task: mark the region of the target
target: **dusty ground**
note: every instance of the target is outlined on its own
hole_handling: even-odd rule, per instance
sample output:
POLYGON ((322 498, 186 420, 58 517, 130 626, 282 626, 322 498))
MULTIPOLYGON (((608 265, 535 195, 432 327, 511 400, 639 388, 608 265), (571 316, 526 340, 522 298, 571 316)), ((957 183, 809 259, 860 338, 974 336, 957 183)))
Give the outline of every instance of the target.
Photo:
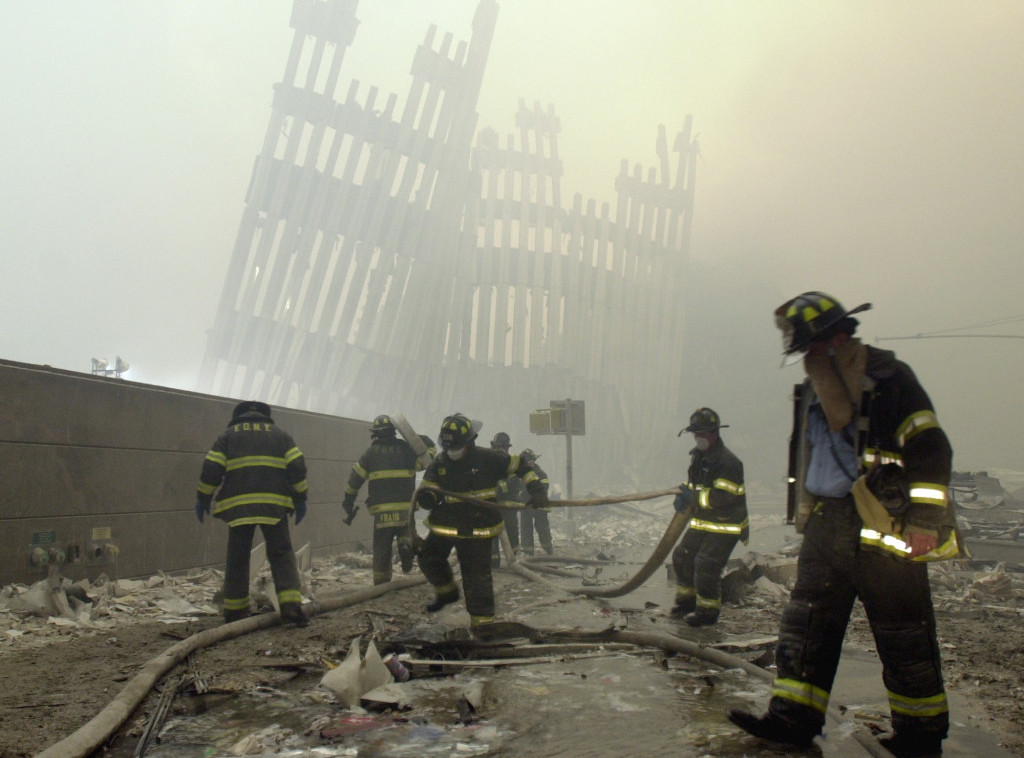
MULTIPOLYGON (((103 595, 112 589, 95 586, 89 592, 97 597, 86 625, 65 625, 0 609, 0 672, 4 686, 0 694, 0 755, 10 758, 32 755, 70 735, 100 712, 138 671, 140 667, 179 640, 220 623, 218 616, 193 614, 212 611, 219 575, 213 573, 183 578, 159 577, 121 589, 117 598, 103 595), (193 611, 168 603, 184 597, 197 609, 193 611)), ((982 729, 998 736, 1004 748, 1024 757, 1024 637, 1020 632, 1024 603, 1021 574, 981 575, 939 567, 932 575, 947 687, 978 702, 982 729)), ((202 652, 201 674, 212 688, 236 690, 274 683, 280 672, 264 665, 276 661, 318 661, 323 655, 339 661, 356 635, 386 637, 427 618, 421 607, 432 593, 424 584, 319 617, 306 629, 276 626, 221 643, 202 652)), ((344 555, 312 570, 311 590, 319 599, 365 588, 369 585, 368 559, 344 555)), ((776 634, 782 602, 753 594, 739 606, 728 606, 719 627, 722 634, 776 634)), ((846 642, 870 651, 874 647, 863 614, 856 613, 846 642)), ((153 693, 125 724, 137 735, 157 702, 153 693)), ((496 574, 500 610, 510 586, 526 580, 504 570, 496 574)), ((667 609, 650 606, 647 621, 657 621, 667 609)))

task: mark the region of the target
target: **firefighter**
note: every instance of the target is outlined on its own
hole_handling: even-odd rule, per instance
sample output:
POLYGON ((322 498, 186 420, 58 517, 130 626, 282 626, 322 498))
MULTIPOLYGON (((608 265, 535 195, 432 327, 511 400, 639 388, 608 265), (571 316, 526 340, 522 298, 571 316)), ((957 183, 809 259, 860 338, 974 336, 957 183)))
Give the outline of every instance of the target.
MULTIPOLYGON (((523 553, 529 556, 534 556, 534 528, 536 530, 542 550, 548 555, 553 555, 553 546, 548 514, 551 508, 524 508, 521 513, 521 544, 523 553)), ((553 497, 552 488, 549 483, 546 475, 536 462, 540 456, 528 448, 520 452, 521 459, 528 463, 532 463, 543 482, 549 486, 549 500, 553 497)))
POLYGON ((420 568, 435 590, 435 600, 425 607, 428 612, 436 612, 459 599, 459 592, 448 558, 454 547, 457 555, 465 594, 465 603, 473 628, 493 622, 495 610, 490 558, 491 540, 500 534, 504 525, 499 508, 468 503, 456 496, 442 494, 439 490, 494 501, 497 496, 497 484, 505 478, 516 474, 528 490, 530 504, 536 507, 547 507, 547 487, 538 475, 533 465, 503 451, 479 447, 475 443, 480 425, 459 412, 443 419, 439 440, 442 450, 426 470, 416 496, 417 505, 429 511, 425 524, 429 530, 418 555, 420 568))
POLYGON ((794 429, 790 447, 791 501, 788 518, 803 535, 795 587, 783 612, 776 655, 777 672, 767 713, 760 717, 736 708, 728 718, 751 734, 774 742, 807 746, 821 732, 847 626, 855 600, 860 598, 875 639, 891 710, 893 733, 880 741, 895 756, 939 755, 950 723, 925 560, 954 557, 958 552, 954 515, 947 495, 953 454, 929 398, 910 368, 891 352, 865 345, 854 336, 858 322, 852 315, 871 308, 867 303, 847 312, 836 298, 820 292, 806 292, 781 305, 775 313, 787 356, 802 356, 807 379, 795 389, 794 429), (887 470, 898 485, 895 494, 871 482, 878 472, 887 470), (877 523, 872 509, 883 500, 890 526, 877 523))
POLYGON ((304 627, 308 621, 301 604, 300 579, 290 537, 287 516, 294 512, 296 526, 305 517, 307 495, 306 466, 303 456, 290 435, 275 425, 269 404, 257 401, 245 401, 235 406, 229 425, 213 444, 203 463, 195 508, 199 522, 212 511, 213 516, 228 523, 229 529, 224 585, 224 618, 227 623, 244 618, 250 613, 249 582, 250 553, 256 526, 262 530, 282 620, 304 627))
POLYGON ((691 514, 687 530, 672 556, 676 582, 675 603, 670 615, 683 618, 691 626, 713 625, 717 622, 721 607, 721 582, 722 572, 738 540, 749 542, 749 523, 746 503, 743 464, 723 443, 719 429, 729 427, 721 424, 719 414, 707 407, 701 407, 690 416, 689 425, 678 434, 693 433, 696 446, 691 450, 687 481, 680 485, 681 492, 675 498, 674 507, 677 512, 691 514))
MULTIPOLYGON (((504 505, 512 506, 502 512, 506 532, 514 554, 518 554, 520 550, 520 539, 519 510, 528 499, 528 495, 522 482, 518 477, 512 476, 501 480, 498 484, 497 503, 504 505)), ((506 432, 500 431, 495 434, 490 443, 491 449, 509 453, 511 446, 510 436, 506 432)), ((492 568, 500 567, 500 538, 495 538, 492 543, 492 568)))
MULTIPOLYGON (((342 504, 350 523, 357 511, 355 499, 364 482, 368 482, 367 507, 374 520, 373 545, 373 585, 388 583, 392 578, 393 546, 396 542, 402 572, 407 574, 412 571, 415 557, 409 533, 409 518, 417 471, 423 468, 410 444, 397 436, 394 421, 387 415, 378 415, 373 421, 370 429, 371 443, 351 469, 342 504)), ((432 458, 435 449, 432 440, 421 435, 432 458)))

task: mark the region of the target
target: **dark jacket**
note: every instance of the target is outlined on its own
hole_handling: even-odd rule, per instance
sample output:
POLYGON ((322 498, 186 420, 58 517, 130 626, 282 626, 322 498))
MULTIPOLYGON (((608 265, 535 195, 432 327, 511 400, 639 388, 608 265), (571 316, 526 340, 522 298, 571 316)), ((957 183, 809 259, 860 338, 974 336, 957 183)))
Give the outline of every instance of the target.
POLYGON ((293 510, 295 502, 304 502, 307 497, 306 467, 303 456, 290 435, 276 426, 272 418, 254 411, 249 411, 233 418, 227 429, 217 438, 204 461, 197 493, 198 499, 207 504, 214 500, 212 514, 233 526, 244 524, 276 524, 293 510))
POLYGON ((690 529, 722 534, 732 534, 747 542, 749 538, 749 523, 746 503, 743 464, 724 444, 720 438, 706 451, 692 450, 687 482, 682 485, 692 491, 694 508, 689 525, 690 529))
MULTIPOLYGON (((462 493, 486 500, 497 501, 499 481, 514 475, 521 479, 529 494, 531 504, 547 506, 547 485, 538 474, 535 464, 527 464, 517 455, 474 445, 468 448, 464 457, 457 461, 450 460, 445 452, 441 452, 425 471, 421 486, 434 487, 453 493, 462 493)), ((498 509, 460 501, 457 497, 446 496, 443 502, 432 509, 425 523, 432 532, 446 536, 491 538, 501 533, 503 526, 502 512, 498 509)))
MULTIPOLYGON (((858 451, 862 474, 876 464, 894 463, 902 467, 909 490, 909 505, 903 517, 904 523, 938 532, 940 546, 954 539, 955 513, 947 494, 952 465, 952 448, 940 425, 930 399, 909 366, 896 358, 893 352, 867 346, 868 354, 865 383, 861 401, 862 428, 858 432, 858 451)), ((807 414, 815 396, 809 379, 796 389, 797 404, 790 468, 794 474, 805 514, 814 497, 803 489, 807 466, 807 414)))
POLYGON ((415 486, 415 479, 417 468, 417 456, 407 441, 396 437, 374 439, 352 468, 343 501, 353 505, 357 494, 364 482, 368 482, 366 503, 370 514, 408 511, 415 486))

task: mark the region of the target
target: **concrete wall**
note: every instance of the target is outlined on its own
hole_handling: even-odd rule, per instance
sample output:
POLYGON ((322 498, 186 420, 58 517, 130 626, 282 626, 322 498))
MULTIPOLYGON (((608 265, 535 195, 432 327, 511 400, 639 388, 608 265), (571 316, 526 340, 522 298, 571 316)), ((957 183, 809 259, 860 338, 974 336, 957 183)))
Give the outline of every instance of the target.
MULTIPOLYGON (((200 525, 194 515, 195 492, 203 458, 218 434, 227 426, 235 400, 39 366, 0 361, 0 585, 31 582, 46 576, 46 569, 32 564, 33 547, 63 550, 68 557, 62 573, 73 579, 106 575, 127 578, 208 566, 223 567, 228 526, 209 517, 200 525)), ((273 417, 280 427, 291 433, 307 461, 310 492, 308 513, 301 525, 291 527, 294 547, 310 543, 315 555, 355 549, 360 543, 370 549, 372 521, 364 507, 351 527, 344 526, 340 504, 349 471, 369 441, 367 422, 275 407, 273 417)))

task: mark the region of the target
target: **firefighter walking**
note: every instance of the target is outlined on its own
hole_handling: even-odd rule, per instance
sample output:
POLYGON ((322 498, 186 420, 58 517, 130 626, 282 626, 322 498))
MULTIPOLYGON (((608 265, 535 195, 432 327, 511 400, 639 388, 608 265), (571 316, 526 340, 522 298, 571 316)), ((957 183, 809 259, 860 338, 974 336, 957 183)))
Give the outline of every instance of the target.
POLYGON ((853 602, 860 598, 874 636, 891 710, 893 734, 879 741, 895 756, 939 755, 950 724, 926 562, 958 555, 954 513, 947 497, 952 452, 930 400, 911 369, 891 352, 864 345, 854 335, 859 321, 851 315, 871 308, 867 303, 847 312, 836 299, 822 292, 806 292, 784 303, 775 313, 787 356, 802 356, 807 379, 795 388, 794 430, 790 448, 791 506, 788 516, 803 535, 795 586, 782 616, 776 655, 777 672, 767 713, 759 717, 738 708, 729 712, 729 719, 752 735, 780 743, 807 747, 822 730, 853 602))
MULTIPOLYGON (((522 510, 521 519, 520 542, 523 554, 533 556, 535 552, 534 533, 535 529, 542 550, 548 555, 553 555, 553 545, 549 519, 550 508, 539 508, 527 507, 522 510)), ((547 476, 537 463, 539 456, 532 449, 526 448, 519 454, 522 460, 533 465, 542 482, 549 487, 549 501, 554 495, 547 476)))
POLYGON ((491 567, 491 542, 503 529, 502 514, 498 508, 466 502, 457 496, 462 494, 485 500, 496 501, 498 482, 512 475, 519 476, 529 493, 530 504, 536 507, 547 507, 547 488, 532 465, 504 451, 478 447, 475 443, 480 424, 457 412, 443 419, 439 439, 442 450, 427 468, 416 496, 417 505, 429 512, 424 524, 429 530, 418 555, 420 568, 435 590, 435 600, 425 607, 428 612, 436 612, 459 599, 459 591, 448 558, 453 548, 457 554, 467 609, 472 628, 494 622, 495 606, 491 567), (444 496, 440 490, 458 494, 444 496))
POLYGON ((250 614, 249 569, 252 541, 257 525, 262 531, 282 619, 303 627, 308 623, 301 606, 300 581, 286 517, 294 512, 296 526, 306 514, 307 485, 305 460, 290 435, 275 425, 269 405, 258 401, 246 401, 235 406, 229 425, 213 444, 203 463, 194 511, 200 523, 209 512, 229 525, 229 532, 224 583, 224 620, 231 623, 250 614))
POLYGON ((687 530, 672 556, 676 582, 675 603, 670 615, 683 618, 691 626, 715 625, 719 617, 721 606, 721 582, 722 572, 737 542, 742 539, 745 545, 749 538, 749 527, 742 462, 724 445, 719 430, 729 426, 721 424, 719 414, 704 406, 693 413, 686 428, 678 434, 693 433, 695 440, 687 477, 673 503, 677 512, 691 514, 687 530))
MULTIPOLYGON (((368 481, 367 508, 374 520, 372 569, 374 585, 390 582, 393 574, 393 550, 396 543, 402 572, 407 574, 413 569, 415 557, 409 534, 409 520, 416 473, 422 468, 415 452, 407 441, 397 436, 395 424, 389 415, 378 415, 371 424, 371 443, 351 469, 341 506, 348 515, 349 524, 358 510, 355 504, 356 496, 364 483, 368 481)), ((432 457, 434 450, 432 441, 421 435, 432 457)))

